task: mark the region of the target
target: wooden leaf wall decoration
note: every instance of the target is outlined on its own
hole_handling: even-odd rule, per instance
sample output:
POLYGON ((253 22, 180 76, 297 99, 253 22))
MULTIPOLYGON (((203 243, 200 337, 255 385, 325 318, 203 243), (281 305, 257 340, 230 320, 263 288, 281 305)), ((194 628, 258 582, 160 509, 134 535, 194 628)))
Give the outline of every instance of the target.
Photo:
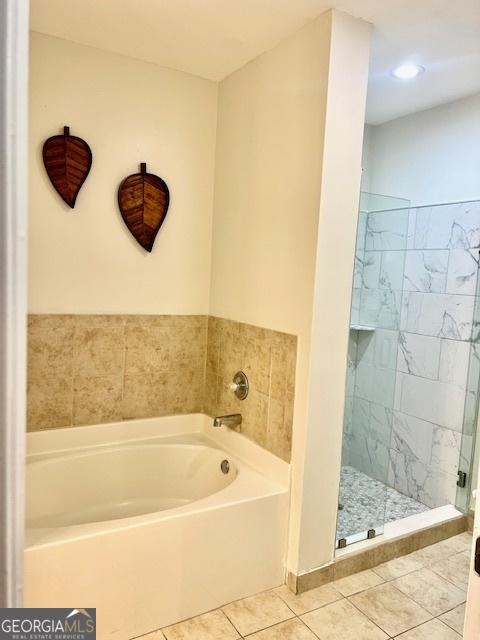
POLYGON ((64 127, 64 135, 58 135, 48 138, 43 146, 43 160, 47 173, 52 184, 61 197, 70 207, 74 208, 77 196, 90 170, 92 162, 92 153, 88 144, 81 138, 69 135, 69 127, 64 127))
POLYGON ((122 217, 131 234, 144 249, 151 252, 157 234, 166 216, 169 204, 169 191, 167 185, 160 177, 146 172, 146 163, 141 163, 141 172, 131 175, 124 179, 120 185, 118 192, 118 202, 122 217))

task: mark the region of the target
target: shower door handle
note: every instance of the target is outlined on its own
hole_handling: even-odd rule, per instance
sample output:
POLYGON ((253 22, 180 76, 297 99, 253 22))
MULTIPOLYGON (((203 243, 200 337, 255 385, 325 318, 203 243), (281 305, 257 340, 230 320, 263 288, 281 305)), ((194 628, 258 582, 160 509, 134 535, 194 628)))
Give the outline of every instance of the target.
POLYGON ((478 537, 476 541, 475 549, 474 562, 474 569, 477 575, 480 576, 480 537, 478 537))

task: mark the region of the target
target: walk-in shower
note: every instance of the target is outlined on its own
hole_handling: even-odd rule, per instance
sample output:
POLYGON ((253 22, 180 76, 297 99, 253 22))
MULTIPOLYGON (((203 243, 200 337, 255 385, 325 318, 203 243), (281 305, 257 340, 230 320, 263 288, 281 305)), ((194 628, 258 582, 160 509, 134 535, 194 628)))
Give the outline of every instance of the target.
POLYGON ((357 238, 352 304, 337 540, 339 547, 382 533, 386 523, 434 508, 451 504, 464 511, 470 507, 470 482, 475 472, 474 437, 477 421, 480 366, 477 349, 477 321, 480 317, 477 290, 477 277, 480 241, 480 205, 479 201, 411 207, 407 200, 362 193, 357 238))

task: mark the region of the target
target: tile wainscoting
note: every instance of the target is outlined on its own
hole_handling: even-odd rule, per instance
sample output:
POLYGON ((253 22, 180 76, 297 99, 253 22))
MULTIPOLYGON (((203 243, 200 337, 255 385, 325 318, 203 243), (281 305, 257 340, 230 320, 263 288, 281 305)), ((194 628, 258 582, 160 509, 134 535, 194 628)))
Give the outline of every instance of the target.
POLYGON ((240 430, 266 449, 285 460, 290 460, 295 384, 297 341, 295 336, 215 317, 208 317, 208 345, 207 350, 205 408, 207 415, 218 415, 241 412, 244 420, 240 430), (238 370, 244 370, 252 386, 249 395, 245 401, 239 401, 227 387, 238 370))
POLYGON ((92 424, 181 413, 191 413, 202 411, 207 328, 207 318, 202 316, 46 315, 31 315, 29 319, 28 342, 28 430, 92 424))
POLYGON ((290 459, 296 354, 296 336, 218 318, 205 316, 99 315, 29 315, 28 329, 28 430, 76 426, 167 415, 205 412, 212 416, 232 412, 241 412, 244 418, 240 431, 285 461, 290 459), (239 402, 226 387, 238 369, 244 369, 250 379, 251 391, 246 401, 239 402))

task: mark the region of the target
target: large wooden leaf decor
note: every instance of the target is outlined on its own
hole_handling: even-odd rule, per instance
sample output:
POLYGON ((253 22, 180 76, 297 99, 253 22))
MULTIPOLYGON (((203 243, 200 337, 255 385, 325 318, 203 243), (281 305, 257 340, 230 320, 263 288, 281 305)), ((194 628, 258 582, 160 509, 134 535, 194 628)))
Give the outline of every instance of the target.
POLYGON ((166 217, 169 204, 169 190, 165 182, 160 177, 146 172, 146 163, 140 163, 140 173, 131 175, 124 179, 120 185, 118 192, 118 201, 121 214, 126 225, 133 236, 144 249, 151 252, 157 234, 166 217))
POLYGON ((47 173, 52 184, 61 197, 70 207, 74 208, 77 196, 90 171, 92 160, 92 153, 88 144, 81 138, 70 135, 69 127, 64 127, 64 135, 58 135, 48 138, 43 146, 43 160, 47 173))

